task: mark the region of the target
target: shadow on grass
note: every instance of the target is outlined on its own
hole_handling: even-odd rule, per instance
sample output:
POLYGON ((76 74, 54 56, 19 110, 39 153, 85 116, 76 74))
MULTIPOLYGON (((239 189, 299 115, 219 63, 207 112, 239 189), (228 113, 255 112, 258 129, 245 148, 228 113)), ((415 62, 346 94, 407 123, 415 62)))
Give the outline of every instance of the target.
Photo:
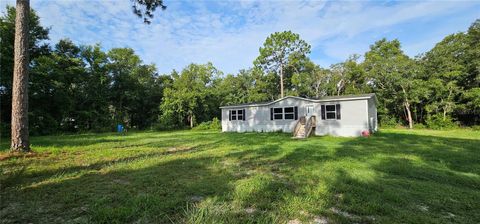
MULTIPOLYGON (((62 223, 69 221, 84 223, 90 222, 99 223, 129 223, 133 222, 146 223, 156 222, 164 223, 179 219, 186 205, 214 194, 222 194, 228 190, 230 174, 221 170, 213 170, 208 167, 213 158, 188 159, 184 158, 163 162, 154 162, 155 158, 165 154, 149 155, 149 158, 128 158, 124 161, 140 163, 144 162, 150 164, 145 168, 130 168, 126 162, 114 171, 105 172, 97 169, 108 164, 97 164, 87 167, 75 167, 70 169, 81 169, 88 172, 57 181, 52 180, 47 183, 42 183, 26 187, 22 190, 11 188, 7 189, 2 196, 2 200, 1 211, 2 222, 28 222, 51 223, 62 223), (20 195, 14 192, 22 192, 20 195)), ((43 172, 42 176, 51 175, 43 172)))
MULTIPOLYGON (((119 164, 133 163, 137 161, 155 157, 166 156, 181 153, 198 152, 214 145, 215 143, 210 144, 201 144, 190 147, 186 147, 170 148, 165 150, 161 150, 138 154, 134 156, 119 157, 86 164, 61 167, 57 169, 51 169, 38 172, 26 173, 25 172, 30 164, 25 164, 13 174, 2 180, 1 184, 4 189, 14 185, 29 185, 37 182, 41 182, 55 175, 67 176, 79 174, 83 171, 99 171, 107 167, 119 164)), ((5 166, 0 166, 1 169, 5 169, 5 166)))
MULTIPOLYGON (((310 144, 298 148, 283 158, 283 162, 288 161, 297 169, 290 170, 287 176, 291 176, 303 169, 322 169, 326 172, 331 172, 325 164, 339 164, 333 170, 335 174, 332 178, 328 178, 328 191, 327 210, 319 212, 337 222, 384 223, 478 223, 480 219, 480 203, 480 165, 480 140, 474 140, 391 133, 381 133, 370 138, 355 138, 348 141, 344 141, 331 153, 327 153, 320 148, 310 144)), ((312 173, 302 178, 298 178, 296 185, 308 184, 313 177, 312 173)))
POLYGON ((193 150, 167 151, 155 151, 111 161, 103 161, 85 166, 74 166, 32 174, 24 173, 16 174, 10 183, 2 186, 2 200, 0 217, 6 222, 59 222, 71 221, 79 223, 93 222, 98 223, 151 223, 183 222, 206 223, 262 223, 283 222, 300 217, 302 221, 323 218, 335 223, 478 223, 480 206, 480 163, 479 140, 471 140, 391 133, 381 133, 370 138, 346 138, 314 137, 304 141, 292 141, 289 134, 231 133, 217 133, 184 132, 166 136, 131 136, 119 150, 127 150, 132 147, 166 148, 176 146, 195 145, 193 150), (330 146, 324 142, 334 142, 330 146))

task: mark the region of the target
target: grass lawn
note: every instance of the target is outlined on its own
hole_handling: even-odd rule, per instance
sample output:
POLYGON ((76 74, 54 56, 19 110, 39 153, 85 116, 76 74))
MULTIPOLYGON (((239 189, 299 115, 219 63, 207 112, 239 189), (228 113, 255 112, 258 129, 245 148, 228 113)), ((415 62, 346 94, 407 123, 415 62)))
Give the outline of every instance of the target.
POLYGON ((352 223, 480 223, 480 132, 465 130, 441 131, 419 130, 385 130, 369 138, 313 137, 303 141, 291 139, 289 134, 273 133, 228 133, 189 131, 130 133, 126 136, 111 134, 97 134, 33 137, 31 141, 36 154, 23 157, 8 157, 8 140, 2 139, 0 146, 1 197, 0 222, 7 223, 173 223, 352 223))

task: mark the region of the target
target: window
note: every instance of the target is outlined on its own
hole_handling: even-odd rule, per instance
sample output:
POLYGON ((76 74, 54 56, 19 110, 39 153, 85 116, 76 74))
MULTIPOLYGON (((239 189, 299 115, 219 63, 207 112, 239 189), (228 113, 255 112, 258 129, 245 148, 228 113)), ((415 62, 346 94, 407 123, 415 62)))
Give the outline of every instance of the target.
POLYGON ((326 105, 326 119, 336 119, 336 106, 334 105, 326 105))
POLYGON ((341 116, 340 109, 340 104, 333 104, 329 105, 321 105, 322 113, 322 120, 340 120, 341 116))
POLYGON ((283 119, 283 108, 274 108, 273 111, 273 116, 274 120, 279 120, 283 119))
POLYGON ((229 119, 230 121, 235 120, 245 120, 245 109, 240 109, 242 110, 229 110, 229 119))
POLYGON ((284 110, 284 119, 288 120, 286 119, 293 120, 294 118, 294 107, 285 107, 284 110))
POLYGON ((231 110, 231 120, 237 120, 236 112, 238 111, 234 110, 231 110))
POLYGON ((298 118, 298 107, 285 107, 283 108, 270 108, 270 114, 271 112, 270 119, 273 120, 297 120, 298 118))
POLYGON ((243 120, 243 110, 238 110, 237 113, 237 120, 243 120))

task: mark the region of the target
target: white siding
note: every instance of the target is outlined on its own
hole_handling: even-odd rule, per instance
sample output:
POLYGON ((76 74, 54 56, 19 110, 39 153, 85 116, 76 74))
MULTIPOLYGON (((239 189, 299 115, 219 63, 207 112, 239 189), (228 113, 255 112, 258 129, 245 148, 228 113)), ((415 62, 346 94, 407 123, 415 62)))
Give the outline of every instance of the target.
POLYGON ((376 102, 374 98, 372 98, 368 100, 368 113, 369 129, 371 132, 375 132, 378 131, 377 111, 376 106, 376 102))
POLYGON ((304 106, 308 104, 314 105, 315 104, 305 100, 301 100, 293 98, 288 98, 277 102, 268 106, 250 107, 239 107, 234 109, 245 109, 246 115, 245 121, 229 121, 229 117, 228 112, 231 109, 222 109, 222 131, 227 132, 232 132, 230 131, 239 132, 251 131, 266 132, 272 132, 276 131, 291 132, 295 126, 298 120, 271 120, 270 115, 270 108, 281 107, 298 107, 298 117, 305 115, 305 110, 304 106))
POLYGON ((360 99, 362 100, 338 101, 334 101, 330 102, 320 103, 316 106, 315 111, 318 111, 317 120, 316 135, 322 135, 345 136, 360 136, 362 131, 368 130, 367 109, 367 99, 360 99), (326 105, 331 104, 340 104, 341 120, 322 120, 320 115, 321 105, 324 104, 326 105))
POLYGON ((305 107, 308 105, 313 105, 314 109, 313 115, 317 117, 317 122, 315 134, 320 135, 347 136, 360 136, 362 131, 369 130, 369 120, 371 116, 374 121, 376 126, 376 110, 374 102, 368 102, 375 99, 364 99, 322 102, 314 102, 307 100, 295 98, 286 98, 266 106, 258 106, 227 108, 222 108, 222 132, 250 132, 254 131, 261 132, 272 132, 280 130, 284 132, 292 132, 298 120, 271 120, 270 115, 270 108, 281 107, 298 107, 298 117, 305 116, 306 112, 305 107), (321 120, 321 104, 340 104, 341 110, 341 120, 321 120), (245 121, 229 121, 229 109, 245 109, 246 115, 245 121))

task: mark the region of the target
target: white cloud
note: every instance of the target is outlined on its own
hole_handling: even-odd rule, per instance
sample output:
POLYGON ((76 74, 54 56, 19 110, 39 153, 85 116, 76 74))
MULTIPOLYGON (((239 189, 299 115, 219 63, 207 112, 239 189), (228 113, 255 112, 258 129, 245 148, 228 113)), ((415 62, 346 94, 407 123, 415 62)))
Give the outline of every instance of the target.
MULTIPOLYGON (((192 62, 198 63, 213 62, 217 67, 226 72, 235 72, 240 69, 249 67, 258 53, 258 49, 269 34, 276 31, 291 30, 298 33, 317 50, 321 51, 326 58, 318 58, 314 61, 325 63, 344 60, 351 53, 363 53, 368 47, 370 39, 358 37, 373 34, 382 35, 384 31, 395 32, 395 26, 413 20, 432 19, 475 7, 479 8, 480 2, 401 2, 391 5, 374 2, 353 2, 263 1, 186 2, 180 1, 166 1, 168 9, 162 12, 157 12, 151 25, 145 25, 131 11, 131 2, 127 0, 117 1, 41 0, 32 1, 32 8, 38 11, 43 25, 52 27, 51 38, 54 43, 61 38, 67 37, 80 44, 93 44, 100 41, 105 48, 120 47, 133 47, 146 63, 156 63, 161 72, 168 72, 172 69, 180 69, 192 62)), ((13 0, 1 2, 0 7, 4 8, 5 3, 13 3, 13 0)), ((422 47, 427 46, 430 41, 422 40, 422 47)), ((405 46, 410 51, 415 51, 415 47, 405 46)))

